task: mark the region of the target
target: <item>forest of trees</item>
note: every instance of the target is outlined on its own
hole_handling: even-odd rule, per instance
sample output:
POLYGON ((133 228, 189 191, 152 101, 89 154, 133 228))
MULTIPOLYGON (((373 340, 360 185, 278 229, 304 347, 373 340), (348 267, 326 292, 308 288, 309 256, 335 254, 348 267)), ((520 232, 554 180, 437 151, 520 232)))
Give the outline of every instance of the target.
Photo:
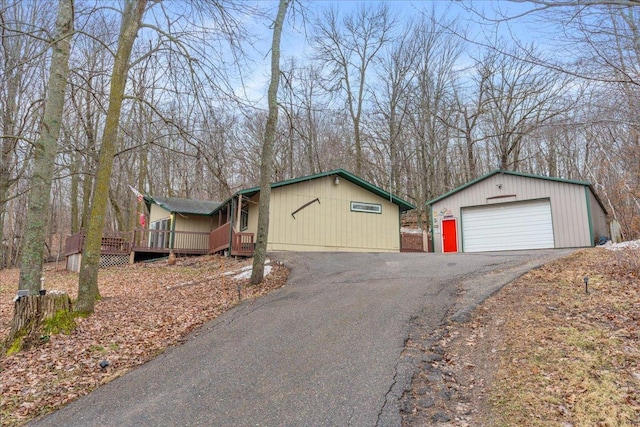
MULTIPOLYGON (((422 215, 426 201, 497 168, 591 182, 612 216, 620 222, 626 239, 640 238, 640 6, 635 2, 620 0, 590 6, 579 2, 530 2, 511 14, 479 10, 474 2, 462 3, 463 7, 446 8, 444 2, 412 4, 410 16, 395 3, 362 2, 341 8, 339 3, 295 1, 283 31, 279 93, 280 116, 275 141, 273 182, 341 167, 415 204, 422 215), (517 35, 525 27, 539 27, 540 34, 517 35)), ((129 186, 148 194, 222 201, 239 189, 259 184, 261 156, 268 111, 265 102, 270 33, 277 2, 206 0, 147 1, 129 62, 106 207, 106 229, 127 231, 137 226, 141 207, 129 186)), ((131 1, 76 1, 63 117, 56 151, 47 222, 45 257, 54 258, 60 253, 66 236, 88 226, 103 139, 123 11, 131 1)), ((0 269, 18 265, 25 240, 28 201, 47 94, 59 1, 0 0, 0 269)))

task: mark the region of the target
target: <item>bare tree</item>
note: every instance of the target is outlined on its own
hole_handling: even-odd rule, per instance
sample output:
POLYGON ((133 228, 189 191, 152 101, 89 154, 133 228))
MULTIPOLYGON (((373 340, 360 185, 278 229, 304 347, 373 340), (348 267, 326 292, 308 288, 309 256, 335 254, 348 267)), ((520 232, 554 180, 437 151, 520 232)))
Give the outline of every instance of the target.
POLYGON ((488 106, 485 132, 491 143, 497 158, 497 164, 500 169, 518 170, 523 140, 535 130, 568 109, 572 104, 566 102, 567 86, 561 75, 548 71, 528 62, 513 59, 517 55, 507 56, 491 50, 482 60, 482 72, 488 76, 485 87, 486 93, 485 98, 488 106))
POLYGON ((254 285, 261 283, 264 277, 264 268, 268 239, 269 217, 269 211, 273 166, 273 145, 275 140, 278 120, 278 102, 277 97, 280 78, 280 42, 286 13, 291 0, 280 0, 276 17, 273 24, 273 36, 271 48, 271 75, 268 93, 269 114, 266 125, 262 150, 262 157, 260 187, 258 226, 251 279, 250 283, 254 285))
MULTIPOLYGON (((25 193, 20 182, 29 167, 32 151, 30 143, 35 139, 42 112, 40 107, 43 96, 42 84, 37 84, 44 79, 45 66, 42 58, 49 47, 48 42, 52 37, 49 32, 55 19, 55 14, 45 4, 2 0, 0 4, 0 90, 0 133, 0 268, 13 265, 18 253, 16 245, 20 240, 19 233, 10 232, 5 235, 5 225, 17 224, 10 216, 17 214, 8 208, 8 201, 25 193)), ((21 199, 17 206, 23 205, 25 201, 21 199)))
POLYGON ((44 248, 46 240, 46 225, 52 182, 54 175, 54 168, 60 130, 64 109, 65 93, 69 71, 69 59, 71 47, 71 40, 74 30, 74 9, 73 0, 60 0, 56 25, 56 33, 51 44, 52 54, 43 118, 40 130, 40 135, 35 145, 34 165, 31 183, 24 248, 22 255, 19 285, 19 289, 27 290, 33 295, 40 291, 44 248))
POLYGON ((100 249, 103 232, 112 169, 114 158, 118 145, 118 135, 119 123, 131 52, 147 5, 147 0, 127 0, 123 11, 117 50, 115 56, 109 95, 109 105, 102 137, 91 207, 91 210, 81 265, 78 290, 78 297, 75 309, 81 313, 93 313, 95 302, 99 294, 97 281, 100 255, 100 249))
POLYGON ((321 67, 329 72, 325 77, 330 91, 340 93, 344 98, 353 129, 353 140, 355 152, 355 173, 362 177, 364 160, 362 134, 362 119, 367 93, 367 78, 374 63, 378 60, 381 49, 391 40, 395 22, 387 5, 363 6, 342 18, 336 9, 329 9, 316 21, 314 41, 315 53, 321 67))

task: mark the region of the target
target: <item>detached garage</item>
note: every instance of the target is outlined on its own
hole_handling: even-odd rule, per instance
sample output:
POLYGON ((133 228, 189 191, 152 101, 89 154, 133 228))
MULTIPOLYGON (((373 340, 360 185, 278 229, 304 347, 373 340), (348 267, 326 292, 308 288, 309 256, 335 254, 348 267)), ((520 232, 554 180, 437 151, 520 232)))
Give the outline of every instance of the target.
POLYGON ((505 171, 496 170, 427 203, 431 212, 433 249, 437 252, 473 252, 578 247, 593 246, 600 236, 609 236, 606 218, 607 212, 590 183, 505 171))

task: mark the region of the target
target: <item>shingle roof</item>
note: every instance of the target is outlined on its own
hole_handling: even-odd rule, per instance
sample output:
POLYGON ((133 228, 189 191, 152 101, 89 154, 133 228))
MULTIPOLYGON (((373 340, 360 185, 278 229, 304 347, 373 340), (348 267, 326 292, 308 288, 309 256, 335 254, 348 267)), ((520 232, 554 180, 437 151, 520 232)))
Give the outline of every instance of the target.
POLYGON ((145 200, 147 204, 154 203, 171 212, 186 214, 209 215, 221 204, 218 202, 202 200, 198 200, 170 197, 157 197, 145 196, 145 200))

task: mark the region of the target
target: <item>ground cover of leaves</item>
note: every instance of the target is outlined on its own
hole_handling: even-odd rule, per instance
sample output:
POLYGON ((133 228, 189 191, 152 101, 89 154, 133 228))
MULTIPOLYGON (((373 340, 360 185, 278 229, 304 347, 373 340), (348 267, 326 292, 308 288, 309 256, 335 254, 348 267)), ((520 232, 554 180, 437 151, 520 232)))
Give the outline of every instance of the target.
MULTIPOLYGON (((94 315, 83 319, 77 319, 77 328, 69 335, 53 335, 35 348, 0 359, 0 426, 15 426, 52 411, 104 384, 122 375, 134 367, 150 360, 170 346, 178 344, 194 329, 238 304, 238 285, 244 303, 284 285, 289 272, 284 266, 275 265, 260 286, 250 286, 247 279, 237 280, 225 274, 250 265, 250 261, 235 260, 217 256, 204 256, 179 259, 175 266, 169 266, 166 262, 144 263, 99 270, 99 288, 102 299, 96 305, 94 315), (106 360, 111 364, 105 369, 100 368, 100 362, 106 360)), ((0 341, 8 335, 13 314, 13 298, 16 294, 19 271, 15 269, 0 270, 0 341)), ((45 270, 45 289, 66 291, 74 300, 77 295, 78 274, 60 270, 50 264, 45 270)))
POLYGON ((532 271, 507 286, 480 306, 468 322, 447 324, 431 335, 423 336, 408 345, 421 350, 423 355, 419 371, 414 376, 411 390, 406 393, 402 403, 403 426, 545 426, 573 427, 584 426, 639 426, 640 419, 640 250, 611 251, 599 248, 578 251, 570 256, 532 271), (588 287, 589 293, 585 292, 584 277, 589 277, 588 287))

